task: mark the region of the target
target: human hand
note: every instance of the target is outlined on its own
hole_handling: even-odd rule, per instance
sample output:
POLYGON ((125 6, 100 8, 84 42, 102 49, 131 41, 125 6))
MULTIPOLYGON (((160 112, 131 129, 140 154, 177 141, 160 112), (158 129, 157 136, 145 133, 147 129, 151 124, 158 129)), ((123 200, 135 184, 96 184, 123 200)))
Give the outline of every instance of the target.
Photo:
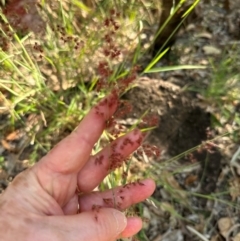
POLYGON ((119 158, 108 158, 113 152, 123 159, 133 152, 140 144, 142 136, 140 131, 135 130, 122 137, 118 138, 113 145, 106 147, 94 156, 91 156, 92 148, 99 138, 105 126, 106 120, 113 115, 117 106, 117 97, 111 94, 94 107, 71 134, 59 143, 44 157, 36 164, 32 167, 21 173, 16 177, 7 189, 0 197, 0 240, 9 241, 17 240, 20 241, 41 241, 45 240, 52 241, 113 241, 120 237, 128 237, 133 235, 141 229, 142 225, 141 219, 137 217, 126 218, 124 214, 117 209, 123 210, 133 204, 142 201, 151 195, 155 188, 155 183, 149 179, 122 187, 117 187, 113 189, 102 192, 93 192, 93 190, 104 178, 109 172, 109 162, 119 162, 119 158), (130 143, 124 144, 125 139, 130 140, 130 143), (76 187, 79 190, 79 194, 76 193, 76 187))

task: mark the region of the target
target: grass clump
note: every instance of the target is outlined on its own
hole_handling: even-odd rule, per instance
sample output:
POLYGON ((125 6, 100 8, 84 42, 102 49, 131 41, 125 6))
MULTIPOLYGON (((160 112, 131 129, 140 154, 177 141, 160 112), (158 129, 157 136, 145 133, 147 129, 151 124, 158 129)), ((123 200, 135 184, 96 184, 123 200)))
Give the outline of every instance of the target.
POLYGON ((116 46, 122 40, 117 31, 120 26, 116 21, 121 21, 122 12, 117 15, 113 12, 114 4, 100 4, 95 11, 75 1, 61 1, 50 4, 41 1, 40 5, 26 6, 35 8, 39 22, 34 25, 30 22, 25 22, 24 26, 15 23, 19 17, 25 18, 28 13, 23 5, 17 6, 8 5, 1 13, 1 35, 3 39, 0 52, 1 60, 0 78, 2 112, 5 116, 7 124, 1 134, 4 136, 18 128, 28 129, 29 142, 35 143, 33 153, 40 153, 31 158, 33 162, 46 152, 58 141, 69 133, 84 116, 93 104, 105 95, 110 89, 107 84, 116 80, 120 73, 124 76, 127 75, 128 71, 119 70, 120 72, 102 73, 106 70, 103 65, 109 65, 109 70, 124 60, 116 60, 120 53, 112 44, 112 38, 116 38, 116 46), (113 29, 107 29, 110 19, 114 21, 113 29), (97 86, 103 85, 104 80, 106 88, 96 91, 97 86), (108 74, 104 79, 99 79, 98 70, 101 75, 108 74), (14 16, 11 12, 19 10, 19 16, 14 16), (110 54, 113 58, 104 62, 100 59, 106 59, 110 54))
POLYGON ((209 76, 209 80, 203 84, 190 87, 190 89, 198 93, 202 103, 208 110, 211 114, 212 118, 212 126, 221 134, 228 132, 232 137, 234 142, 238 142, 239 138, 238 132, 240 123, 239 108, 240 103, 239 94, 239 86, 240 82, 239 69, 239 52, 235 45, 230 48, 231 49, 226 49, 221 56, 218 57, 218 59, 210 58, 209 61, 211 68, 209 68, 210 72, 209 76))

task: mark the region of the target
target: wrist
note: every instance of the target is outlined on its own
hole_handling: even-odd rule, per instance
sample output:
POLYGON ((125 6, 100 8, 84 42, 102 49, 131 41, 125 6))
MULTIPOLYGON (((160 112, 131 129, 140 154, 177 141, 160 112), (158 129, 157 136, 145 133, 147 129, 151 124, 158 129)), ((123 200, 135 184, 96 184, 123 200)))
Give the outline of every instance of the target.
MULTIPOLYGON (((11 241, 9 240, 14 240, 14 236, 10 236, 13 235, 14 235, 15 231, 12 228, 12 226, 9 219, 8 214, 8 204, 7 200, 4 199, 5 193, 0 196, 0 240, 11 241)), ((13 222, 15 222, 14 220, 13 222)))
POLYGON ((7 191, 3 193, 5 194, 0 195, 0 240, 9 241, 17 240, 22 241, 26 241, 30 240, 30 235, 27 230, 29 230, 29 228, 27 225, 26 220, 27 220, 26 216, 27 214, 18 209, 16 205, 17 201, 12 198, 8 198, 7 191))

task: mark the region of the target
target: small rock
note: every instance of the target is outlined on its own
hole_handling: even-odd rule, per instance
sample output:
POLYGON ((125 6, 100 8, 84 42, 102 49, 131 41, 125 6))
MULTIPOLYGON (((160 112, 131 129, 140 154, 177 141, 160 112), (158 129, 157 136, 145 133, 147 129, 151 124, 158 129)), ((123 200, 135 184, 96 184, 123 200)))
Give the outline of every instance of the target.
POLYGON ((240 233, 238 233, 233 239, 233 241, 240 241, 240 233))
POLYGON ((184 239, 183 235, 181 230, 170 230, 166 232, 162 237, 161 241, 183 241, 184 239))
POLYGON ((201 38, 212 39, 212 34, 207 32, 203 32, 196 35, 197 38, 201 38))
POLYGON ((228 232, 231 228, 233 225, 232 219, 228 217, 225 217, 218 220, 218 227, 220 232, 222 236, 226 238, 228 232))
POLYGON ((210 55, 220 55, 221 54, 221 50, 216 47, 208 45, 207 45, 203 47, 203 50, 205 54, 210 55))

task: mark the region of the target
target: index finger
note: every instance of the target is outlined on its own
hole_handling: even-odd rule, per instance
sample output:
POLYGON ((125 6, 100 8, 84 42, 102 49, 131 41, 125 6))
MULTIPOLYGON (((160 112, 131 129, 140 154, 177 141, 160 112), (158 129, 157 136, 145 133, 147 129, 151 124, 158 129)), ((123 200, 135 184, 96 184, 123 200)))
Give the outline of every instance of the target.
POLYGON ((43 165, 47 165, 48 169, 52 171, 64 174, 77 173, 82 168, 89 158, 93 147, 101 135, 103 130, 104 130, 106 121, 112 116, 116 109, 118 101, 118 97, 116 93, 112 93, 102 100, 94 107, 90 111, 80 123, 78 127, 67 137, 57 144, 46 156, 42 158, 41 163, 43 165))

